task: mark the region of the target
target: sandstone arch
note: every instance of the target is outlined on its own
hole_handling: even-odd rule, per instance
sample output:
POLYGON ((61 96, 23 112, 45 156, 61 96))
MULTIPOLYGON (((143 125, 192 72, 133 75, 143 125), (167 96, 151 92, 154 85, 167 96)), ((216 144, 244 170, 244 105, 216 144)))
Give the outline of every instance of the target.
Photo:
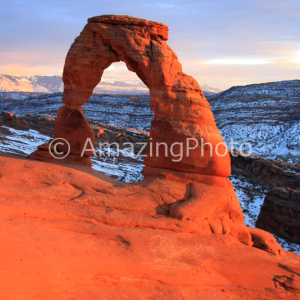
MULTIPOLYGON (((152 214, 164 214, 178 219, 196 221, 197 232, 204 234, 231 234, 247 245, 252 245, 249 231, 245 225, 241 208, 231 183, 227 178, 231 172, 229 155, 216 156, 215 149, 223 140, 216 126, 213 115, 200 87, 195 79, 184 73, 176 55, 165 42, 168 38, 168 27, 163 24, 126 16, 105 15, 89 19, 80 36, 76 38, 67 55, 63 75, 64 85, 63 105, 58 112, 54 138, 65 138, 70 143, 71 151, 66 160, 87 164, 91 161, 88 156, 93 154, 85 152, 86 157, 80 157, 86 138, 90 138, 94 141, 94 133, 85 119, 81 106, 89 99, 95 86, 99 83, 104 70, 114 62, 121 61, 125 62, 129 70, 134 71, 150 90, 151 108, 155 115, 151 125, 150 139, 153 144, 164 142, 169 146, 166 156, 163 149, 157 153, 155 146, 151 157, 149 146, 143 172, 145 179, 136 185, 113 189, 111 193, 120 201, 133 205, 137 203, 152 214), (212 145, 212 154, 208 144, 201 153, 201 147, 187 153, 186 145, 189 137, 212 145), (170 146, 175 143, 183 143, 183 159, 178 162, 172 161, 173 156, 170 152, 170 146), (136 201, 141 197, 143 201, 136 201)), ((44 146, 30 157, 49 161, 49 154, 45 154, 48 146, 44 146)), ((224 153, 224 146, 218 148, 219 153, 224 153)))
MULTIPOLYGON (((95 86, 99 83, 104 70, 114 62, 124 61, 129 70, 135 72, 138 76, 150 89, 151 107, 155 115, 151 128, 150 137, 154 143, 159 142, 165 142, 169 145, 176 142, 183 142, 186 150, 186 138, 196 138, 215 145, 223 141, 216 127, 212 113, 199 85, 194 78, 184 73, 175 53, 165 42, 168 38, 168 27, 163 24, 125 16, 110 16, 92 17, 79 36, 72 45, 67 55, 64 70, 63 78, 65 86, 63 100, 66 105, 59 111, 55 133, 55 137, 63 137, 71 141, 71 154, 79 155, 82 149, 82 142, 87 136, 92 138, 93 133, 84 122, 80 106, 84 104, 90 97, 95 86), (74 140, 75 131, 69 132, 70 127, 69 120, 74 118, 74 114, 81 120, 84 132, 78 129, 77 139, 74 140)), ((209 149, 204 153, 203 157, 199 157, 199 151, 191 151, 189 158, 185 153, 182 161, 174 163, 170 152, 166 158, 163 150, 157 155, 154 148, 153 156, 145 159, 145 165, 152 167, 157 167, 201 174, 224 176, 230 176, 230 163, 229 156, 221 157, 214 155, 210 157, 209 149)))

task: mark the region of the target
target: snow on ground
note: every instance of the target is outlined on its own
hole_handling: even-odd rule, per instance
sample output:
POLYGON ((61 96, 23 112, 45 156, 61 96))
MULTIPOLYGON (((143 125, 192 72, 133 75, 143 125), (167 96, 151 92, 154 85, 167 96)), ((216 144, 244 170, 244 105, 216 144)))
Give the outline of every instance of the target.
POLYGON ((100 153, 98 148, 95 148, 96 156, 92 156, 92 168, 113 178, 127 183, 137 182, 143 179, 143 175, 141 173, 144 166, 142 158, 126 152, 124 153, 121 148, 118 152, 114 149, 110 149, 110 151, 106 148, 103 147, 100 153))
POLYGON ((282 160, 289 163, 300 163, 299 157, 300 157, 300 122, 295 122, 292 124, 284 124, 275 126, 271 126, 266 124, 250 124, 252 125, 237 124, 225 126, 220 129, 222 136, 228 147, 267 158, 282 160), (232 144, 233 141, 236 144, 232 144))
MULTIPOLYGON (((115 149, 111 149, 109 156, 107 149, 103 148, 100 156, 96 147, 97 156, 92 157, 93 170, 94 169, 115 179, 129 183, 136 182, 143 179, 141 172, 143 168, 143 159, 132 155, 126 154, 129 157, 124 158, 122 149, 119 150, 119 157, 115 149)), ((28 155, 36 150, 38 146, 49 141, 51 137, 41 134, 37 131, 31 129, 27 131, 15 129, 9 127, 3 126, 1 127, 10 132, 5 134, 0 132, 0 152, 10 153, 24 155, 28 155)))
POLYGON ((261 207, 263 204, 266 191, 260 186, 254 185, 246 181, 244 177, 240 175, 236 176, 231 174, 230 179, 234 186, 237 195, 241 205, 245 218, 245 224, 248 226, 255 227, 255 223, 257 219, 260 212, 261 207))
MULTIPOLYGON (((92 157, 93 169, 98 171, 118 180, 128 183, 136 182, 142 180, 143 176, 141 173, 144 166, 142 157, 138 157, 134 155, 126 155, 129 157, 124 157, 121 148, 119 154, 113 149, 110 150, 110 155, 108 155, 108 150, 103 148, 100 156, 97 147, 96 150, 96 156, 92 157)), ((0 152, 12 153, 24 155, 27 155, 36 150, 37 146, 46 142, 51 138, 34 130, 24 131, 3 126, 1 127, 8 132, 4 133, 0 131, 0 152)), ((232 181, 243 211, 244 213, 246 225, 254 227, 262 205, 264 200, 264 193, 266 192, 262 187, 251 184, 241 175, 233 175, 229 178, 232 181)), ((300 245, 289 242, 276 236, 276 238, 285 250, 289 250, 294 252, 300 254, 300 245)))
POLYGON ((37 146, 42 144, 48 141, 50 137, 39 133, 38 131, 30 129, 29 131, 19 130, 4 126, 1 127, 9 131, 9 134, 4 134, 0 131, 0 151, 3 152, 19 154, 23 155, 27 155, 31 153, 36 150, 37 146))

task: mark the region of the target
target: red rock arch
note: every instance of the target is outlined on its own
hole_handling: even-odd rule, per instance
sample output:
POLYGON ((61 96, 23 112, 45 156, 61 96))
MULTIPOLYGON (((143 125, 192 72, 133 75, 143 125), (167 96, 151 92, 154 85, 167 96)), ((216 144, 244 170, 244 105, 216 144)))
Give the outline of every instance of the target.
MULTIPOLYGON (((100 82, 103 71, 114 62, 123 61, 129 70, 135 72, 150 90, 151 107, 155 115, 151 126, 150 137, 153 144, 165 142, 168 146, 169 155, 165 156, 164 149, 159 148, 161 152, 157 153, 154 145, 151 158, 148 147, 148 155, 145 161, 146 166, 155 167, 208 175, 229 176, 230 172, 230 162, 229 155, 221 156, 215 155, 215 150, 211 156, 210 146, 206 145, 202 154, 199 147, 186 155, 187 138, 196 138, 200 142, 211 144, 214 149, 218 143, 223 143, 222 138, 215 124, 214 117, 199 85, 195 79, 182 72, 182 67, 176 55, 165 41, 168 39, 168 27, 163 24, 126 16, 109 15, 91 18, 79 36, 75 40, 70 49, 66 58, 63 77, 65 87, 63 98, 64 107, 59 110, 55 133, 55 138, 62 137, 69 141, 71 148, 71 154, 76 155, 80 154, 86 137, 93 138, 93 134, 84 117, 81 107, 90 97, 95 86, 100 82), (173 143, 183 143, 183 159, 177 163, 173 161, 174 156, 169 151, 173 143)), ((224 153, 224 148, 221 144, 220 153, 224 153)))
MULTIPOLYGON (((81 107, 90 97, 94 88, 100 80, 104 70, 113 62, 124 61, 130 71, 134 71, 150 89, 151 107, 155 115, 151 125, 150 138, 152 144, 164 142, 169 146, 167 156, 163 149, 157 153, 155 146, 150 157, 150 146, 145 161, 144 180, 137 184, 122 186, 115 184, 109 194, 109 200, 136 206, 137 211, 154 215, 159 214, 178 219, 192 221, 184 224, 192 231, 201 234, 230 234, 245 244, 252 245, 251 236, 265 249, 278 253, 279 245, 274 241, 269 245, 266 240, 270 238, 267 233, 250 230, 245 226, 242 211, 231 182, 227 178, 230 173, 230 160, 229 155, 215 155, 216 147, 221 154, 225 151, 217 145, 224 142, 216 126, 213 115, 200 87, 196 80, 184 73, 175 53, 165 42, 168 37, 168 29, 166 25, 126 16, 109 15, 91 18, 79 36, 72 45, 67 55, 63 77, 65 86, 63 98, 64 105, 58 111, 54 138, 65 138, 70 145, 70 155, 66 157, 66 161, 84 164, 90 163, 89 153, 85 152, 86 157, 80 157, 86 138, 90 138, 94 142, 94 133, 85 118, 81 107), (183 143, 184 149, 190 137, 211 145, 213 149, 207 144, 201 152, 201 146, 187 154, 187 150, 183 152, 182 160, 175 163, 169 147, 175 143, 183 143)), ((39 150, 29 156, 39 160, 54 161, 50 154, 50 145, 39 146, 39 150)), ((98 198, 106 199, 106 191, 99 192, 98 198)), ((108 185, 103 180, 103 186, 108 185)), ((166 217, 162 222, 168 222, 166 217)), ((67 150, 62 146, 60 150, 67 150)))

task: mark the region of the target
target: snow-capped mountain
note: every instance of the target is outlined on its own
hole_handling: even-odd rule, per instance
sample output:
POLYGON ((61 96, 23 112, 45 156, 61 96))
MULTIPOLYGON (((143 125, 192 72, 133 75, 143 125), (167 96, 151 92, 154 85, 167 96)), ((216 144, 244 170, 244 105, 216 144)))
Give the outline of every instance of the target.
POLYGON ((94 93, 101 94, 121 94, 128 95, 149 94, 149 90, 142 82, 136 83, 135 82, 129 83, 118 81, 111 82, 102 80, 94 89, 94 93))
MULTIPOLYGON (((57 75, 49 76, 41 76, 37 75, 29 77, 29 76, 0 75, 0 92, 31 92, 50 93, 54 93, 63 92, 64 87, 62 77, 57 75)), ((133 82, 132 84, 120 81, 108 82, 110 81, 102 81, 94 88, 94 93, 103 94, 128 94, 132 95, 139 94, 148 94, 149 92, 148 88, 142 84, 133 82)))
POLYGON ((217 88, 211 87, 207 85, 203 84, 201 84, 201 87, 205 95, 205 96, 209 96, 217 94, 221 92, 223 90, 221 90, 217 88))
MULTIPOLYGON (((57 75, 49 76, 44 76, 36 75, 30 77, 26 76, 0 75, 0 92, 31 92, 50 93, 54 93, 63 92, 64 85, 63 84, 62 77, 57 75)), ((104 79, 94 88, 94 93, 101 94, 117 94, 130 95, 149 94, 149 89, 140 81, 134 81, 129 83, 117 80, 112 82, 104 79)), ((205 95, 209 96, 214 94, 220 92, 220 90, 204 85, 202 87, 205 95)))
POLYGON ((60 76, 55 75, 51 76, 42 76, 37 75, 29 77, 29 80, 33 83, 35 83, 47 89, 48 92, 53 93, 59 92, 63 92, 64 86, 62 81, 62 77, 60 76))
MULTIPOLYGON (((99 83, 94 89, 94 93, 105 94, 105 93, 116 94, 146 94, 150 92, 147 87, 141 83, 128 83, 120 81, 109 82, 104 80, 99 83)), ((53 75, 55 76, 40 76, 36 75, 29 78, 30 81, 36 83, 41 86, 47 89, 51 93, 63 92, 64 86, 61 76, 53 75)))
POLYGON ((49 93, 48 89, 43 86, 38 84, 38 83, 31 81, 28 77, 24 76, 0 75, 0 91, 3 92, 20 92, 18 91, 26 92, 30 92, 49 93))

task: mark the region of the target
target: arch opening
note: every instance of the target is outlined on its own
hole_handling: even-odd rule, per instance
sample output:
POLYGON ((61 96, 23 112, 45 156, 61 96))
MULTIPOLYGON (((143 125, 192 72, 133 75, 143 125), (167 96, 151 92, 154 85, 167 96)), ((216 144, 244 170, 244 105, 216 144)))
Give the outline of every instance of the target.
POLYGON ((127 65, 122 61, 112 63, 107 69, 105 69, 100 81, 94 89, 92 94, 111 94, 134 95, 140 95, 149 94, 149 90, 147 86, 143 82, 134 71, 128 70, 127 65))
POLYGON ((142 170, 144 166, 143 161, 149 136, 150 129, 154 114, 150 108, 150 101, 149 90, 136 74, 137 73, 128 70, 125 62, 117 62, 111 64, 103 73, 100 83, 93 89, 93 94, 87 102, 82 106, 84 114, 95 134, 95 142, 94 146, 96 155, 91 156, 92 164, 92 168, 113 178, 128 183, 139 181, 143 179, 142 170), (137 154, 141 151, 140 155, 137 154))

